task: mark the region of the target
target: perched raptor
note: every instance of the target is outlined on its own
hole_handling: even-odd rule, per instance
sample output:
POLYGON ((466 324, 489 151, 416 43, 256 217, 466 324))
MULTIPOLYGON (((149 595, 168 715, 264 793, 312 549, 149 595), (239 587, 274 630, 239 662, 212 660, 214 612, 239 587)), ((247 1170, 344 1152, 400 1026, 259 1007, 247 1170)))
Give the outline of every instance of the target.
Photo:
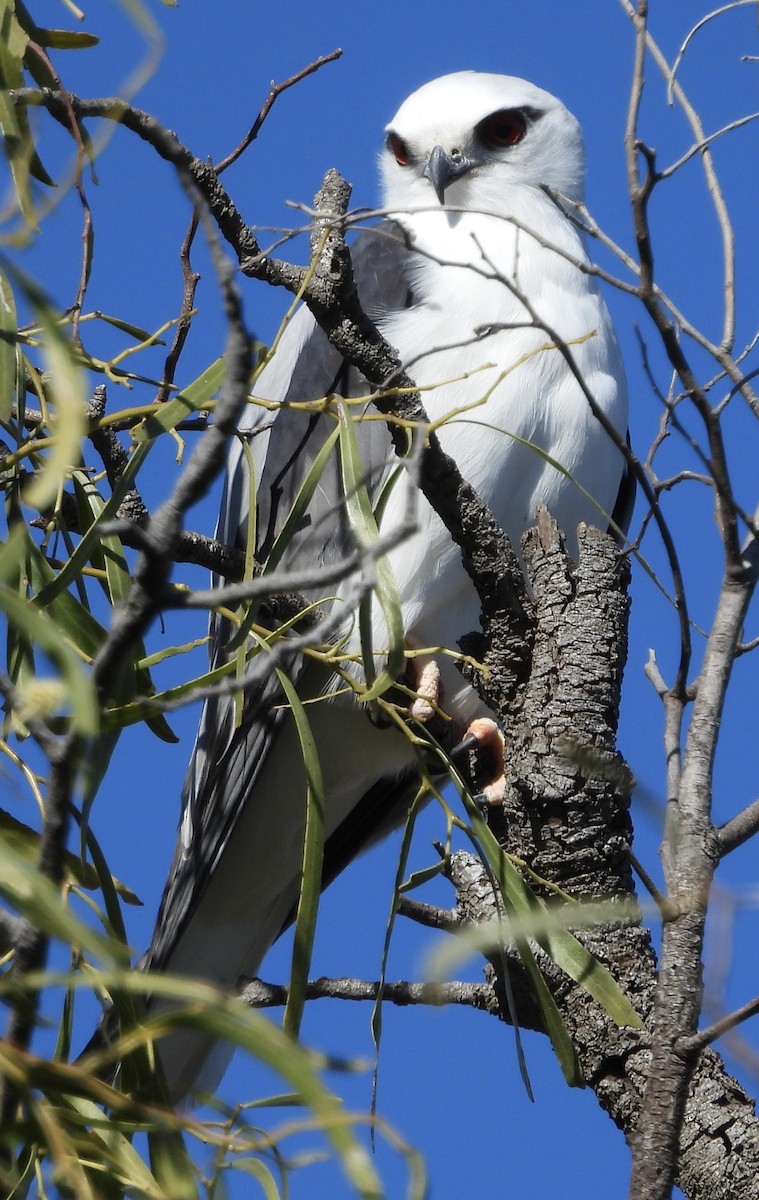
MULTIPOLYGON (((607 308, 590 273, 581 237, 556 198, 579 201, 583 191, 584 151, 579 123, 555 97, 519 78, 466 71, 436 79, 409 96, 389 124, 380 162, 386 220, 361 234, 353 250, 360 300, 420 387, 427 414, 439 425, 439 441, 489 506, 516 548, 542 503, 558 521, 573 552, 578 522, 607 526, 623 484, 627 401, 622 363, 607 308), (543 326, 567 343, 583 382, 619 438, 603 430, 575 374, 543 326)), ((298 737, 274 671, 264 674, 239 713, 229 695, 206 702, 185 785, 179 844, 147 959, 150 969, 190 974, 233 988, 239 976, 256 974, 268 949, 291 919, 299 895, 306 787, 298 737)), ((324 671, 302 663, 290 671, 303 695, 326 698, 307 707, 325 781, 325 883, 371 840, 399 821, 418 778, 415 756, 402 732, 375 720, 324 671)), ((414 648, 457 647, 460 637, 478 629, 478 598, 445 527, 415 487, 411 472, 401 468, 392 488, 384 491, 379 533, 389 534, 411 514, 416 531, 387 554, 400 598, 405 645, 414 648)), ((218 536, 243 545, 248 525, 249 459, 253 462, 257 500, 257 562, 266 563, 292 502, 334 426, 334 417, 285 406, 276 413, 250 404, 243 419, 250 455, 237 442, 232 446, 218 536)), ((254 396, 279 403, 364 395, 369 391, 302 307, 254 387, 254 396)), ((334 449, 278 568, 302 571, 342 561, 354 547, 338 456, 334 449)), ((213 1043, 197 1035, 177 1033, 160 1048, 163 1068, 175 1099, 212 1080, 206 1064, 213 1043)), ((374 503, 397 464, 384 421, 356 422, 366 490, 374 503)), ((436 700, 462 730, 487 711, 450 656, 440 656, 436 700)), ((336 595, 348 651, 360 657, 354 576, 308 593, 312 600, 336 595)), ((378 661, 389 640, 382 609, 375 603, 370 624, 378 661)), ((224 661, 231 628, 213 623, 213 663, 224 661)))

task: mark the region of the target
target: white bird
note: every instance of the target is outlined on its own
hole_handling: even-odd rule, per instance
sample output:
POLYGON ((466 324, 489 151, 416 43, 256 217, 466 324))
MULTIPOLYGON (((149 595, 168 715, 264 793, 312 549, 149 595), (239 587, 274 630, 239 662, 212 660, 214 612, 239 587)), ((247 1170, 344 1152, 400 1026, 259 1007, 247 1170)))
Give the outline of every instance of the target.
MULTIPOLYGON (((519 78, 466 71, 435 79, 408 97, 388 126, 380 162, 384 207, 392 218, 358 238, 353 261, 361 301, 419 385, 431 420, 457 414, 439 428, 440 442, 491 509, 516 549, 542 503, 558 521, 575 553, 578 522, 608 526, 625 475, 623 455, 598 420, 567 361, 528 312, 566 342, 593 400, 622 439, 627 429, 627 398, 622 363, 607 309, 594 279, 577 265, 587 263, 581 237, 550 192, 576 202, 583 197, 584 151, 579 123, 557 98, 519 78)), ((256 974, 269 947, 292 918, 299 894, 306 784, 295 726, 272 670, 248 699, 240 724, 228 695, 206 702, 185 786, 179 843, 148 957, 150 969, 193 975, 233 989, 240 976, 256 974)), ((402 819, 417 780, 416 758, 402 732, 373 724, 364 707, 345 697, 308 706, 325 782, 325 883, 366 845, 402 819)), ((460 637, 480 628, 478 598, 444 525, 402 470, 382 514, 381 533, 393 532, 414 502, 417 531, 388 554, 400 597, 407 646, 457 648, 460 637)), ((329 418, 283 407, 276 416, 250 405, 243 419, 256 468, 258 561, 264 561, 306 473, 333 426, 329 418)), ((366 393, 369 387, 347 366, 303 307, 255 386, 255 395, 277 402, 366 393)), ((302 569, 340 560, 351 546, 335 454, 279 568, 302 569)), ((173 1098, 212 1081, 205 1061, 214 1044, 198 1035, 177 1033, 158 1048, 173 1098)), ((244 544, 249 490, 246 461, 238 441, 231 450, 218 536, 244 544)), ((487 711, 450 656, 441 656, 439 702, 462 730, 487 711)), ((357 426, 371 494, 397 465, 383 422, 357 426)), ((312 669, 302 673, 301 686, 317 695, 329 687, 312 669)), ((373 613, 374 649, 388 645, 382 614, 373 613)), ((221 662, 229 632, 216 624, 213 662, 221 662)), ((338 589, 346 607, 355 578, 338 589)), ((358 651, 358 633, 351 633, 348 648, 358 651)))

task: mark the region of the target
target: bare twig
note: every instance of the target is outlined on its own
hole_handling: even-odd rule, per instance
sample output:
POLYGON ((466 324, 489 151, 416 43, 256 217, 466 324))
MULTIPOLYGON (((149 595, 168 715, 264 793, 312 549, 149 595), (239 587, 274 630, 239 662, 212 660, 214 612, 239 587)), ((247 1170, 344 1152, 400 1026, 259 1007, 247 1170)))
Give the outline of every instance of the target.
POLYGON ((156 397, 156 403, 164 403, 168 400, 175 377, 179 360, 190 330, 196 290, 201 277, 192 268, 190 255, 198 225, 197 216, 194 212, 180 249, 180 261, 183 283, 183 291, 180 315, 176 325, 172 344, 165 360, 162 381, 156 397))
POLYGON ((278 83, 272 82, 267 96, 252 126, 238 146, 223 159, 214 165, 214 169, 219 175, 238 159, 257 137, 276 100, 282 93, 316 72, 327 64, 340 58, 343 52, 340 48, 336 49, 316 59, 288 78, 278 83))
MULTIPOLYGON (((383 1000, 399 1006, 422 1005, 428 1006, 461 1005, 486 1010, 494 1003, 492 989, 489 985, 458 982, 427 982, 423 983, 395 982, 369 982, 355 979, 323 977, 306 983, 306 1000, 335 999, 354 1001, 376 1001, 380 993, 383 1000)), ((270 984, 256 979, 247 982, 241 993, 241 999, 253 1008, 283 1007, 286 1003, 289 991, 287 986, 270 984)))
POLYGON ((721 6, 707 14, 695 23, 686 36, 681 45, 676 56, 668 80, 667 93, 668 103, 672 103, 676 75, 690 43, 698 32, 714 19, 730 11, 745 6, 756 7, 756 0, 731 0, 731 2, 721 6))
POLYGON ((724 857, 743 844, 759 830, 759 799, 756 799, 747 807, 717 829, 716 833, 719 852, 721 857, 724 857))
POLYGON ((759 1013, 759 996, 732 1013, 715 1022, 707 1028, 688 1038, 680 1039, 677 1048, 681 1054, 691 1055, 698 1052, 729 1032, 743 1022, 759 1013))

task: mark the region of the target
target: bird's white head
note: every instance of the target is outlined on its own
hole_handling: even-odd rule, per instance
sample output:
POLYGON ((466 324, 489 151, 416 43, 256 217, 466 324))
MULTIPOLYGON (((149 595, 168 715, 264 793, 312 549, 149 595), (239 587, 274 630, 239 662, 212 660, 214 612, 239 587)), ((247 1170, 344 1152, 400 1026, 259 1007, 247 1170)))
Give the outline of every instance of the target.
POLYGON ((584 147, 579 122, 558 99, 521 78, 469 71, 439 77, 418 89, 404 102, 386 129, 386 141, 380 160, 386 208, 398 212, 441 204, 493 212, 509 210, 515 187, 524 196, 523 188, 538 189, 545 185, 574 200, 582 200, 584 180, 584 147))

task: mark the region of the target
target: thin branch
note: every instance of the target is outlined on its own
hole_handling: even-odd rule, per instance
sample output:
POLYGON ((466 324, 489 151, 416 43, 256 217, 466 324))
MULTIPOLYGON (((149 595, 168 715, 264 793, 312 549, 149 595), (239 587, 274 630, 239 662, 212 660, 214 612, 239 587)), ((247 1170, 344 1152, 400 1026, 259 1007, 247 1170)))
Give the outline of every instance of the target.
MULTIPOLYGON (((729 123, 704 138, 699 142, 694 143, 681 157, 668 167, 661 170, 658 174, 658 179, 663 180, 671 176, 697 154, 703 150, 718 138, 759 118, 759 112, 753 112, 729 123)), ((751 0, 752 4, 757 0, 751 0)))
POLYGON ((41 62, 60 93, 67 115, 66 126, 76 146, 76 153, 74 173, 74 186, 82 206, 83 218, 83 226, 81 235, 82 253, 82 262, 76 296, 71 309, 72 336, 76 344, 81 344, 80 335, 80 318, 91 269, 93 238, 92 212, 84 188, 82 178, 85 155, 85 146, 83 133, 75 116, 68 91, 63 84, 52 62, 42 46, 30 39, 28 46, 41 62))
POLYGON ((252 579, 209 589, 167 593, 164 598, 167 607, 178 609, 216 608, 222 605, 233 608, 245 601, 317 588, 322 589, 345 580, 359 568, 379 559, 410 536, 416 530, 414 525, 405 525, 395 529, 392 533, 379 537, 372 545, 355 550, 335 563, 318 565, 299 572, 286 571, 256 576, 252 579))
POLYGON ((663 919, 667 919, 671 914, 672 907, 667 898, 658 887, 655 882, 640 862, 631 849, 628 852, 632 867, 656 904, 661 914, 663 919))
POLYGON ((728 1033, 738 1025, 759 1013, 759 996, 745 1005, 717 1021, 707 1028, 690 1037, 679 1039, 676 1049, 683 1054, 692 1055, 699 1052, 722 1036, 728 1033))
MULTIPOLYGON (((86 100, 69 94, 68 99, 77 119, 101 118, 120 123, 152 147, 160 157, 174 166, 185 186, 197 189, 223 237, 235 249, 244 272, 277 286, 282 286, 294 294, 298 292, 306 275, 306 269, 266 257, 262 252, 257 240, 211 166, 193 155, 174 134, 149 114, 118 97, 99 98, 86 100)), ((67 128, 68 110, 60 94, 51 88, 13 90, 9 95, 15 104, 45 106, 53 117, 67 128)))
POLYGON ((214 166, 215 173, 220 174, 238 159, 257 137, 276 100, 282 93, 316 72, 327 64, 341 58, 343 51, 339 47, 331 52, 316 59, 290 77, 278 83, 272 82, 267 97, 250 129, 236 149, 214 166))
POLYGON ((716 829, 717 842, 720 857, 724 857, 743 844, 753 836, 759 829, 759 797, 743 810, 721 826, 716 829))
MULTIPOLYGON (((691 128, 696 144, 702 144, 701 157, 708 191, 711 196, 723 242, 724 288, 725 311, 722 341, 722 347, 729 351, 733 344, 735 336, 735 273, 734 234, 727 207, 716 172, 701 120, 681 86, 673 77, 673 72, 660 48, 644 23, 645 46, 671 89, 691 128)), ((621 0, 629 16, 634 16, 631 0, 621 0)))
POLYGON ((164 403, 168 400, 175 377, 179 360, 190 331, 196 291, 201 275, 193 270, 190 257, 191 250, 198 227, 197 216, 194 212, 180 248, 180 261, 183 283, 182 300, 179 318, 176 325, 173 341, 165 360, 163 374, 160 387, 156 397, 156 403, 164 403))
POLYGON ((398 914, 426 927, 451 933, 459 932, 463 924, 461 916, 456 909, 444 909, 432 904, 413 899, 407 896, 403 896, 399 900, 397 910, 398 914))
POLYGON ((714 19, 732 10, 746 6, 756 7, 756 0, 731 0, 731 2, 711 11, 698 21, 689 31, 682 43, 675 58, 669 77, 667 89, 667 101, 672 104, 673 91, 675 84, 675 77, 690 43, 698 32, 708 23, 714 19))
MULTIPOLYGON (((489 985, 460 982, 371 982, 348 978, 320 978, 306 983, 306 1000, 333 999, 356 1001, 376 1001, 380 994, 383 1000, 399 1006, 423 1005, 428 1006, 461 1005, 487 1010, 493 1006, 493 990, 489 985)), ((258 978, 246 983, 239 998, 250 1006, 256 1008, 282 1007, 286 1004, 289 992, 288 986, 266 983, 258 978)))

